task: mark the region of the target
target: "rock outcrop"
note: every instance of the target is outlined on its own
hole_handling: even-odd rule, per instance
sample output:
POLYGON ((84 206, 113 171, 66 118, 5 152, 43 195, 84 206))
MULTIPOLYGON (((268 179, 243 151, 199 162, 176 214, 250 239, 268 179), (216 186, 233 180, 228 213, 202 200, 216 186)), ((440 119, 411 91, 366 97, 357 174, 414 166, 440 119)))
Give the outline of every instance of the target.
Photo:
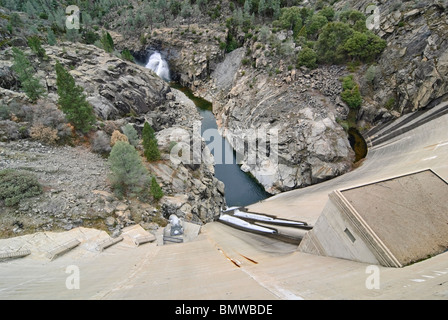
MULTIPOLYGON (((152 36, 148 47, 140 50, 144 55, 147 49, 157 49, 163 52, 177 81, 193 90, 197 94, 213 103, 213 110, 222 133, 235 149, 234 137, 240 134, 241 130, 272 129, 278 131, 278 161, 273 162, 268 157, 261 155, 255 163, 248 161, 247 154, 242 162, 242 169, 256 177, 269 193, 276 193, 319 182, 347 172, 351 167, 353 152, 347 139, 347 135, 337 123, 335 119, 347 117, 348 109, 340 100, 338 96, 341 90, 339 77, 344 74, 343 68, 333 67, 319 69, 317 72, 309 72, 305 69, 288 70, 284 62, 277 63, 281 72, 272 77, 266 70, 266 65, 274 63, 260 48, 261 44, 255 41, 250 44, 250 56, 246 55, 246 48, 239 48, 225 55, 219 45, 225 38, 225 32, 218 32, 219 28, 212 25, 206 30, 195 25, 188 31, 184 28, 170 28, 157 30, 156 36, 152 36), (255 62, 260 68, 253 68, 249 65, 242 65, 243 58, 255 62)), ((123 46, 129 44, 117 37, 117 42, 123 46)))
POLYGON ((347 172, 351 167, 353 160, 353 153, 344 130, 337 122, 335 118, 347 116, 348 111, 339 99, 340 87, 339 77, 344 74, 344 68, 338 67, 320 68, 314 71, 304 69, 295 69, 273 76, 264 71, 244 67, 241 62, 245 54, 241 48, 228 55, 211 76, 211 80, 199 91, 213 101, 214 110, 223 133, 232 145, 236 148, 235 138, 241 136, 241 130, 246 130, 249 135, 256 135, 257 130, 262 130, 267 133, 274 129, 277 143, 273 145, 273 136, 266 134, 266 142, 269 147, 268 155, 258 152, 256 161, 249 160, 250 151, 245 154, 242 163, 242 170, 251 172, 269 193, 276 193, 320 182, 347 172), (276 158, 272 157, 272 153, 277 153, 276 158))
MULTIPOLYGON (((200 136, 194 136, 192 128, 176 126, 161 131, 157 133, 160 149, 171 149, 169 153, 167 152, 164 157, 165 161, 150 164, 150 170, 157 175, 162 187, 169 194, 162 200, 161 211, 166 219, 172 214, 191 222, 201 223, 213 221, 219 217, 221 210, 225 208, 224 191, 224 185, 214 175, 213 157, 200 136), (193 145, 195 138, 200 144, 200 151, 202 159, 201 163, 194 163, 193 149, 187 157, 177 152, 176 145, 182 143, 193 145), (179 160, 179 162, 172 161, 171 157, 179 160)), ((182 152, 186 150, 185 147, 182 152)))
POLYGON ((448 44, 445 39, 448 30, 446 5, 430 2, 425 5, 412 8, 404 5, 398 9, 382 16, 379 34, 389 42, 378 63, 378 76, 375 80, 376 90, 373 98, 380 104, 386 104, 387 100, 392 98, 396 100, 395 109, 401 114, 433 106, 447 98, 448 86, 448 44))
POLYGON ((150 34, 144 34, 149 38, 148 43, 142 46, 141 43, 136 44, 135 40, 116 35, 114 40, 117 45, 123 48, 131 48, 135 56, 140 59, 143 64, 148 57, 148 52, 156 50, 162 53, 164 57, 169 63, 170 73, 173 80, 178 82, 182 85, 195 90, 200 83, 207 78, 224 56, 224 52, 220 47, 220 42, 225 41, 226 31, 221 25, 212 23, 205 26, 195 24, 169 28, 160 28, 150 34))
MULTIPOLYGON (((59 229, 69 229, 79 226, 103 228, 117 234, 128 225, 138 223, 150 230, 165 224, 173 209, 178 216, 200 224, 214 220, 225 203, 222 186, 214 176, 213 165, 205 164, 192 165, 183 163, 173 163, 169 156, 170 145, 177 137, 170 134, 177 128, 192 128, 194 121, 199 121, 200 117, 194 104, 180 91, 173 89, 149 69, 113 56, 94 46, 77 43, 64 43, 59 46, 44 46, 47 58, 39 59, 28 49, 23 48, 37 71, 35 75, 47 90, 47 95, 33 105, 24 94, 15 90, 16 75, 11 71, 12 55, 10 48, 4 49, 0 63, 5 88, 1 88, 1 103, 24 114, 18 118, 13 113, 10 120, 0 120, 1 159, 0 169, 11 168, 35 172, 45 191, 40 197, 23 200, 18 208, 1 208, 8 212, 1 217, 6 230, 1 230, 1 234, 59 229), (40 106, 59 117, 62 113, 56 106, 58 100, 55 69, 55 62, 59 60, 75 79, 76 84, 82 86, 87 99, 93 107, 98 121, 90 136, 84 136, 84 143, 97 135, 93 131, 97 131, 107 145, 113 132, 130 122, 140 133, 145 121, 149 122, 159 137, 162 160, 155 163, 146 163, 150 173, 156 177, 165 194, 160 203, 146 203, 137 199, 120 200, 113 193, 108 183, 107 176, 109 172, 106 159, 94 153, 87 143, 77 147, 48 145, 33 141, 28 134, 40 106)), ((140 143, 136 149, 143 150, 140 143)), ((207 154, 205 143, 202 147, 207 154)), ((61 123, 65 120, 57 118, 61 123)))
MULTIPOLYGON (((406 113, 425 108, 431 108, 447 98, 448 86, 447 70, 448 66, 448 44, 445 40, 448 31, 447 16, 448 3, 441 1, 401 2, 397 1, 377 1, 377 27, 371 30, 388 42, 387 46, 375 64, 375 77, 371 83, 360 81, 364 98, 364 102, 358 114, 358 119, 362 125, 367 124, 372 125, 398 117, 406 113)), ((335 4, 336 9, 342 9, 348 7, 359 10, 374 19, 373 12, 365 11, 372 3, 368 1, 361 1, 347 0, 335 4)), ((357 72, 360 79, 364 78, 366 69, 357 72)))

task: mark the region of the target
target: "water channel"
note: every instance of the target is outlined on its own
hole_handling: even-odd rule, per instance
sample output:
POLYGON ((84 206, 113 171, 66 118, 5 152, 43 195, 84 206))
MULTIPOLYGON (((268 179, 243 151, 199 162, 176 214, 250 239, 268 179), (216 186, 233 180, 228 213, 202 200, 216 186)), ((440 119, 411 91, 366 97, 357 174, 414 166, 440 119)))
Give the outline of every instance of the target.
MULTIPOLYGON (((225 183, 225 197, 227 206, 245 206, 262 200, 270 196, 259 183, 251 176, 241 170, 239 165, 236 160, 236 156, 234 151, 226 139, 217 133, 218 127, 212 109, 212 104, 204 99, 197 97, 187 88, 183 87, 176 83, 169 82, 171 87, 181 91, 190 99, 194 102, 200 115, 202 116, 201 129, 201 134, 211 129, 216 131, 209 140, 204 139, 207 145, 213 142, 213 145, 218 145, 222 146, 222 152, 217 152, 211 148, 211 151, 215 158, 215 177, 225 183), (225 160, 231 155, 232 155, 232 161, 225 160), (219 141, 213 141, 213 137, 218 137, 219 141), (217 159, 218 154, 221 153, 222 159, 217 159)), ((155 51, 150 54, 145 66, 154 71, 166 81, 170 80, 168 65, 159 52, 155 51)))

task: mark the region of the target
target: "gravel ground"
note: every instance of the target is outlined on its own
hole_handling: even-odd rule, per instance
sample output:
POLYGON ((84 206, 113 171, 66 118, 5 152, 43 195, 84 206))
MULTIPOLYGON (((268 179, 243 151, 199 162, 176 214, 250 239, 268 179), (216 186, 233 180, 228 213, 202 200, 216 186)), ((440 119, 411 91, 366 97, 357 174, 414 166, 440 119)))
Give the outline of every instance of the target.
POLYGON ((0 170, 8 168, 28 171, 34 173, 43 187, 44 192, 38 196, 23 200, 16 207, 7 207, 0 203, 0 237, 8 237, 32 232, 54 230, 69 230, 77 226, 91 227, 118 232, 123 226, 143 221, 149 222, 152 220, 143 218, 154 214, 154 208, 146 204, 117 199, 111 191, 107 181, 108 168, 107 160, 83 147, 73 147, 67 146, 55 147, 28 140, 20 140, 6 143, 0 142, 0 170))

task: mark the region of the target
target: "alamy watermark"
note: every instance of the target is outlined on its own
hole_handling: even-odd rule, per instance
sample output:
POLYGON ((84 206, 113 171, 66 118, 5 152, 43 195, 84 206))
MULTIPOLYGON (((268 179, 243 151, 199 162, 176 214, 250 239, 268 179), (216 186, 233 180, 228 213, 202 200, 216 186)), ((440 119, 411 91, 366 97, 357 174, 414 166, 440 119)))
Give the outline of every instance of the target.
POLYGON ((369 5, 366 9, 366 13, 370 15, 366 18, 366 25, 367 29, 372 30, 374 30, 379 29, 380 25, 380 10, 378 6, 374 5, 369 5))
POLYGON ((78 266, 74 265, 69 265, 64 272, 70 275, 66 278, 65 284, 67 289, 70 290, 74 290, 80 289, 80 270, 78 266))
POLYGON ((370 290, 375 289, 380 289, 380 270, 378 266, 376 265, 370 265, 366 267, 365 273, 370 275, 366 278, 365 284, 366 288, 370 290))
POLYGON ((66 28, 69 29, 80 29, 80 10, 78 6, 74 5, 67 6, 65 15, 69 15, 66 17, 66 28))

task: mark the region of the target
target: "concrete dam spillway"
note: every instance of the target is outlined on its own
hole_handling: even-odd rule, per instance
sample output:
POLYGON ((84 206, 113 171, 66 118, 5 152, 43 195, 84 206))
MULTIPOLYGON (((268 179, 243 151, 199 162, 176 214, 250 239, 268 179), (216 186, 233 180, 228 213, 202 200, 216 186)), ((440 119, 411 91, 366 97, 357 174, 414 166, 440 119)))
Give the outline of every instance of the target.
MULTIPOLYGON (((387 230, 389 236, 397 234, 396 230, 405 226, 417 247, 419 242, 430 237, 436 246, 446 244, 446 235, 438 233, 432 236, 428 233, 425 210, 418 206, 431 198, 415 198, 411 206, 401 203, 394 203, 402 215, 393 215, 385 202, 385 191, 388 201, 395 201, 392 188, 398 183, 406 200, 413 196, 407 191, 418 192, 420 186, 430 188, 432 179, 443 186, 448 177, 448 103, 444 102, 424 112, 405 115, 394 121, 374 128, 364 135, 370 150, 361 166, 342 176, 305 188, 282 193, 247 206, 250 211, 296 221, 304 221, 315 228, 305 233, 306 247, 235 229, 217 221, 202 226, 196 238, 188 242, 166 245, 161 245, 156 241, 140 244, 136 239, 149 236, 136 226, 125 230, 121 238, 111 239, 106 232, 92 229, 76 228, 66 232, 48 232, 0 240, 0 299, 87 299, 248 300, 349 299, 448 299, 448 252, 443 252, 418 262, 408 263, 404 266, 393 267, 381 264, 380 258, 387 255, 386 262, 401 257, 406 244, 394 245, 395 237, 383 238, 380 230, 387 230), (405 188, 409 177, 421 172, 425 173, 412 188, 405 188), (380 274, 378 286, 369 286, 370 269, 380 274), (364 199, 361 191, 366 186, 379 190, 364 199), (77 275, 70 270, 78 270, 80 287, 67 280, 77 275), (382 224, 380 214, 387 214, 387 224, 382 224), (54 252, 61 253, 53 259, 48 259, 47 255, 54 252), (367 205, 377 216, 362 211, 367 205), (327 226, 332 228, 332 237, 326 237, 327 226), (428 169, 435 173, 437 177, 426 175, 428 169), (356 257, 381 257, 375 260, 356 257), (328 196, 339 192, 344 196, 328 196), (355 229, 362 223, 362 228, 355 229)), ((448 196, 442 187, 431 193, 438 198, 427 207, 443 211, 448 196)), ((430 214, 433 224, 444 224, 439 230, 446 231, 444 216, 430 214)), ((161 62, 153 64, 157 71, 161 62)))

